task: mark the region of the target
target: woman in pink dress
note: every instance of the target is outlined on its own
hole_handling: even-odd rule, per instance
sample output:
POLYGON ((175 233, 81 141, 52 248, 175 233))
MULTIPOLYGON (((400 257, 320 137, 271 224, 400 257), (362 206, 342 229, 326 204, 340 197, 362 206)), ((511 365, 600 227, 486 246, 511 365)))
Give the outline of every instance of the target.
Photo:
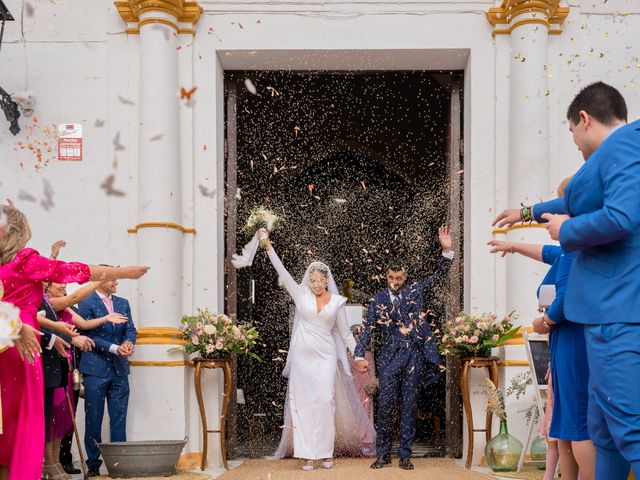
POLYGON ((32 235, 25 215, 10 203, 1 207, 6 219, 5 233, 0 239, 0 278, 5 290, 4 300, 21 309, 20 317, 23 325, 17 345, 0 353, 0 388, 3 432, 0 436, 0 480, 41 480, 45 440, 44 429, 44 389, 42 363, 38 353, 38 347, 34 342, 34 332, 40 333, 36 316, 43 297, 43 282, 52 281, 63 283, 124 278, 138 279, 147 272, 148 267, 113 267, 91 266, 80 263, 67 263, 42 257, 33 249, 25 248, 32 235))

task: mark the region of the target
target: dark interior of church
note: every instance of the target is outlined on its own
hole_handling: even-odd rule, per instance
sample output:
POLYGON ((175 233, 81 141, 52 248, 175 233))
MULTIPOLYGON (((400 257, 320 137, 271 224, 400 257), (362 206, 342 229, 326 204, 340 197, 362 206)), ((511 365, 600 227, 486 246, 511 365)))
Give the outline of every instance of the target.
MULTIPOLYGON (((450 106, 450 72, 342 72, 330 73, 263 71, 228 72, 225 85, 235 85, 237 96, 237 191, 226 193, 237 198, 236 252, 250 239, 242 228, 251 209, 261 205, 273 210, 282 220, 270 238, 282 261, 296 280, 300 281, 309 262, 319 259, 330 266, 340 288, 349 283, 351 302, 366 304, 371 295, 386 287, 385 272, 390 263, 403 265, 414 280, 430 275, 440 256, 437 227, 447 222, 450 201, 447 186, 451 173, 447 158, 450 106)), ((256 351, 263 361, 243 357, 238 360, 238 388, 243 390, 245 403, 238 405, 237 429, 238 455, 257 458, 275 452, 281 432, 286 379, 281 376, 287 349, 293 305, 286 291, 278 286, 278 276, 263 252, 259 251, 252 267, 238 270, 238 320, 251 322, 259 327, 264 345, 256 351)), ((445 383, 443 379, 421 391, 414 455, 439 455, 445 450, 445 383)), ((448 311, 447 285, 443 285, 428 298, 425 305, 435 329, 448 311)))

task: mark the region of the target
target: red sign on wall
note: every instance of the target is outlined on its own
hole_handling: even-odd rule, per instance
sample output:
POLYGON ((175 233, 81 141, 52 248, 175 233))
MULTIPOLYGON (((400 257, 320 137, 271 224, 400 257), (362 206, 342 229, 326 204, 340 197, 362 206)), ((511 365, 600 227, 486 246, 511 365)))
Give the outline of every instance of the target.
POLYGON ((73 161, 82 161, 82 124, 58 124, 58 160, 73 161))

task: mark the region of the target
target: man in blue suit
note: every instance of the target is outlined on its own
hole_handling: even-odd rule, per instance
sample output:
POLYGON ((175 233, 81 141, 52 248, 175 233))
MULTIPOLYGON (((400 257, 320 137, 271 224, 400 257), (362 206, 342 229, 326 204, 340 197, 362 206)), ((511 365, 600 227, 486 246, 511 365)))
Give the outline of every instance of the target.
MULTIPOLYGON (((574 140, 586 161, 566 188, 564 198, 534 205, 528 216, 547 223, 547 228, 552 238, 559 241, 566 252, 575 252, 575 258, 569 275, 565 298, 565 311, 569 320, 584 324, 590 372, 589 433, 596 447, 596 479, 601 480, 626 480, 631 464, 636 478, 640 478, 640 202, 640 120, 627 125, 627 109, 624 99, 616 89, 599 81, 584 88, 571 103, 567 115, 574 140)), ((502 225, 519 220, 513 210, 506 210, 493 222, 502 225)))
POLYGON ((370 468, 381 468, 391 463, 391 445, 395 403, 400 394, 401 404, 399 464, 402 469, 410 470, 414 468, 411 461, 412 447, 416 431, 415 425, 417 405, 417 394, 423 375, 430 374, 429 383, 438 377, 426 368, 440 365, 441 361, 432 332, 426 320, 423 310, 424 298, 433 286, 445 277, 451 265, 453 256, 451 235, 447 227, 440 227, 439 238, 442 249, 442 256, 435 273, 425 280, 413 282, 405 286, 407 275, 405 269, 399 266, 390 267, 387 271, 387 288, 377 293, 373 298, 369 306, 363 330, 359 337, 355 352, 356 368, 360 371, 366 371, 368 367, 364 354, 374 328, 381 327, 383 343, 378 354, 379 396, 376 429, 377 436, 376 443, 377 458, 370 468))
POLYGON ((101 463, 100 452, 95 443, 101 443, 101 429, 104 412, 105 398, 108 406, 110 422, 110 438, 111 442, 126 441, 126 421, 129 393, 128 377, 129 373, 128 357, 132 355, 137 334, 132 319, 129 303, 126 299, 115 296, 118 281, 104 282, 104 284, 79 304, 79 314, 87 320, 103 317, 110 313, 119 313, 127 317, 127 322, 122 324, 106 323, 94 329, 87 331, 87 335, 95 341, 95 351, 82 353, 79 369, 84 378, 86 427, 85 434, 85 446, 88 458, 89 476, 98 476, 101 463))

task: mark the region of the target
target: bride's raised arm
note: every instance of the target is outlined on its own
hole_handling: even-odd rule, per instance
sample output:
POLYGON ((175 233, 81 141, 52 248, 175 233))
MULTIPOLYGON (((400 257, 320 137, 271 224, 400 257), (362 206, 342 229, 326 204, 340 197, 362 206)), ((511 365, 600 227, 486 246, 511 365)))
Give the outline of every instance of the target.
POLYGON ((299 297, 301 287, 290 274, 284 266, 272 246, 270 241, 266 237, 267 243, 266 249, 270 260, 279 275, 281 283, 283 284, 296 303, 299 297))

